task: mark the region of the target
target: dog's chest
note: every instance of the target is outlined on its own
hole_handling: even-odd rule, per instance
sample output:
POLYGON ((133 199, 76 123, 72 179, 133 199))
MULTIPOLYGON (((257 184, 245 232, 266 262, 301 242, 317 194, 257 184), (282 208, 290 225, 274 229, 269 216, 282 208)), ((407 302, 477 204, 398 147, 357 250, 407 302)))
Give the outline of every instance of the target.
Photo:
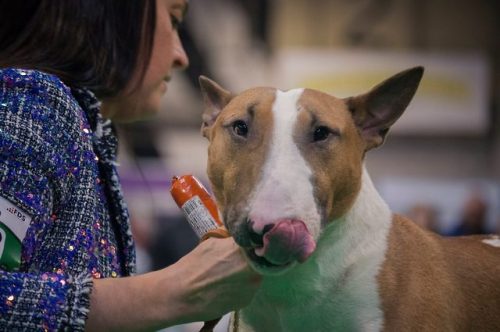
POLYGON ((363 172, 363 184, 356 201, 351 210, 344 219, 335 221, 323 231, 315 252, 306 262, 299 264, 282 276, 265 276, 262 288, 249 306, 240 312, 238 331, 379 331, 383 323, 383 313, 379 294, 378 275, 385 258, 389 231, 391 223, 391 213, 387 206, 376 192, 374 187, 366 172, 363 172))
POLYGON ((273 283, 264 284, 262 290, 249 307, 239 312, 239 328, 233 331, 371 331, 379 331, 382 324, 382 313, 380 309, 376 285, 369 271, 362 271, 357 267, 353 267, 352 271, 347 271, 345 275, 341 275, 336 283, 329 283, 321 282, 321 277, 308 284, 289 282, 283 282, 277 285, 273 283), (350 278, 349 273, 360 275, 358 279, 350 278))
POLYGON ((335 260, 332 256, 339 255, 338 250, 332 250, 329 254, 322 257, 313 256, 307 263, 297 267, 291 275, 265 279, 261 290, 256 296, 251 305, 239 313, 238 329, 232 331, 285 331, 289 332, 300 331, 377 331, 381 328, 383 315, 379 303, 378 287, 376 282, 380 258, 375 252, 362 258, 359 262, 351 263, 335 260), (345 262, 350 266, 342 266, 345 262))

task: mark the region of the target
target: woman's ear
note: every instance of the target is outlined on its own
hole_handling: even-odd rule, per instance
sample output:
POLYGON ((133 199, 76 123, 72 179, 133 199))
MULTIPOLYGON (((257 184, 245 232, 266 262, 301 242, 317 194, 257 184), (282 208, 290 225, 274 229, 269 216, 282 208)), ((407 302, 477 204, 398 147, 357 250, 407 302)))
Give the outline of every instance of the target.
POLYGON ((203 136, 209 139, 209 135, 208 132, 215 122, 218 116, 222 110, 229 102, 233 97, 231 93, 223 88, 215 82, 204 76, 199 76, 199 82, 203 98, 204 106, 204 111, 202 117, 202 121, 201 131, 203 136))
POLYGON ((379 146, 384 142, 387 133, 389 129, 403 113, 413 97, 418 87, 424 71, 424 67, 416 67, 403 71, 393 76, 376 86, 367 93, 362 95, 345 99, 347 105, 352 114, 355 124, 359 129, 366 143, 366 150, 379 146))

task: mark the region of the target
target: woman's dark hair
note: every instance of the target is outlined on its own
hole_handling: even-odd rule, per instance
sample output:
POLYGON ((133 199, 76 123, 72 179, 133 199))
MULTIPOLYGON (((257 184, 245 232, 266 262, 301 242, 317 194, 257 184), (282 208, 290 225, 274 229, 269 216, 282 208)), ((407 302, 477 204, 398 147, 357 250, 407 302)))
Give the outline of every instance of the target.
POLYGON ((156 7, 155 0, 0 0, 0 67, 14 67, 39 70, 57 75, 69 86, 87 87, 99 97, 107 97, 114 96, 123 91, 137 70, 139 83, 143 77, 151 55, 156 19, 156 7))

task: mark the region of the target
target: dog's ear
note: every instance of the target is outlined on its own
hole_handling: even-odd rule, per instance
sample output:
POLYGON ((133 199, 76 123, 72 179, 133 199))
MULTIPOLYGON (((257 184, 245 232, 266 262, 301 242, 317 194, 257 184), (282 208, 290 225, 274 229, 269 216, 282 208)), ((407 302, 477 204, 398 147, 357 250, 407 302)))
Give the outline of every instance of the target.
POLYGON ((347 98, 345 101, 351 112, 354 120, 367 144, 366 150, 376 147, 382 144, 389 129, 403 113, 413 97, 422 78, 424 67, 415 67, 399 73, 382 82, 367 93, 359 96, 347 98))
POLYGON ((204 137, 208 138, 208 132, 209 128, 213 125, 217 117, 222 110, 229 102, 232 98, 232 94, 228 91, 223 88, 215 82, 204 76, 199 76, 199 82, 203 98, 204 104, 204 111, 202 117, 202 124, 201 131, 204 137))

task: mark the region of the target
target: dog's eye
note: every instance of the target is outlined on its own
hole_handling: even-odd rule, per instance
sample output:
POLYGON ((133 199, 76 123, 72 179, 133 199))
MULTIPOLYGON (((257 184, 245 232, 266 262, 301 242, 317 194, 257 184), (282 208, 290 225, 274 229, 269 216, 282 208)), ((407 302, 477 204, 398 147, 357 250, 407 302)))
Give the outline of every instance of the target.
POLYGON ((246 137, 248 133, 248 128, 247 124, 244 121, 240 120, 236 120, 232 125, 233 131, 236 135, 244 137, 246 137))
POLYGON ((314 142, 323 141, 327 139, 332 133, 330 129, 328 127, 322 126, 320 126, 316 128, 313 133, 313 140, 314 142))

